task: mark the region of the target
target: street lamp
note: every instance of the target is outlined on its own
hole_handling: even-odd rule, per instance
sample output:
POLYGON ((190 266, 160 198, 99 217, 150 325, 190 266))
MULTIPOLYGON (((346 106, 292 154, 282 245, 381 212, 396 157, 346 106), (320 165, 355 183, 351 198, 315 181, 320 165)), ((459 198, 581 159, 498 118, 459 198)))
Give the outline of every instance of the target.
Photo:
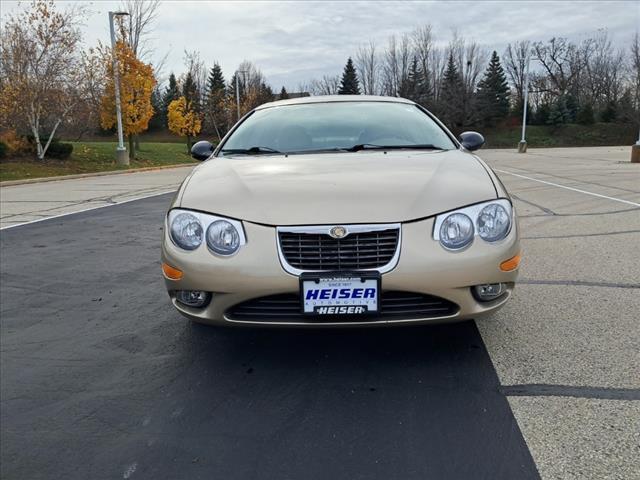
POLYGON ((113 12, 109 11, 109 19, 111 40, 113 69, 114 75, 114 85, 116 109, 117 126, 118 134, 118 145, 116 153, 116 157, 118 165, 129 165, 129 159, 123 139, 123 131, 120 94, 119 73, 119 68, 116 50, 116 42, 114 24, 114 17, 119 16, 125 16, 130 15, 126 12, 113 12))
POLYGON ((522 136, 518 146, 518 153, 526 153, 527 149, 527 143, 525 139, 526 128, 527 112, 528 101, 529 79, 529 72, 531 55, 530 52, 527 58, 526 69, 524 84, 523 114, 522 129, 522 136))

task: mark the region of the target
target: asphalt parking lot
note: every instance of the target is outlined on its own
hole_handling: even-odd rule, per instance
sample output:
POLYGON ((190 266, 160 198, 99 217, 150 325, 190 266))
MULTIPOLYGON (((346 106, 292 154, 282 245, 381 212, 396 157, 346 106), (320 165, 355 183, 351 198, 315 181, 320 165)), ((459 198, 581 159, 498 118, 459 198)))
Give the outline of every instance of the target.
POLYGON ((640 165, 628 163, 630 147, 532 150, 524 156, 505 150, 480 151, 512 193, 520 218, 524 258, 518 287, 511 301, 493 317, 476 322, 418 328, 324 331, 218 329, 189 324, 169 304, 160 274, 159 245, 163 217, 173 189, 189 169, 64 181, 2 188, 2 226, 14 226, 0 232, 0 458, 2 479, 137 478, 419 479, 432 478, 507 479, 627 479, 640 478, 640 250, 640 165), (103 208, 47 219, 52 216, 95 207, 103 208))

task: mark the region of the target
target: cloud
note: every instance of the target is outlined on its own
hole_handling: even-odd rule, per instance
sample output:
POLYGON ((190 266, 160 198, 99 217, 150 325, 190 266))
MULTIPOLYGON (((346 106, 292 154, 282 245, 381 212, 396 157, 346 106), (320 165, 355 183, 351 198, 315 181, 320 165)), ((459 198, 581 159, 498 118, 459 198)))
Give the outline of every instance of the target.
MULTIPOLYGON (((405 33, 425 24, 431 24, 437 41, 445 45, 454 30, 464 37, 476 40, 487 50, 496 49, 500 54, 509 42, 520 40, 546 40, 554 36, 564 36, 578 40, 603 28, 607 28, 617 45, 626 44, 640 24, 640 3, 635 1, 589 2, 565 1, 518 1, 394 2, 376 1, 322 2, 310 1, 288 2, 238 1, 164 1, 161 5, 157 24, 150 44, 155 62, 167 54, 164 74, 183 71, 183 50, 197 50, 208 65, 219 62, 228 79, 241 60, 251 60, 260 68, 275 89, 285 85, 291 91, 301 83, 317 76, 340 74, 348 56, 354 54, 359 44, 372 40, 382 47, 390 35, 405 33)), ((107 11, 117 9, 119 2, 97 1, 88 3, 93 13, 86 23, 85 36, 86 43, 109 42, 107 11)), ((16 6, 16 2, 3 2, 3 10, 12 11, 16 6)))

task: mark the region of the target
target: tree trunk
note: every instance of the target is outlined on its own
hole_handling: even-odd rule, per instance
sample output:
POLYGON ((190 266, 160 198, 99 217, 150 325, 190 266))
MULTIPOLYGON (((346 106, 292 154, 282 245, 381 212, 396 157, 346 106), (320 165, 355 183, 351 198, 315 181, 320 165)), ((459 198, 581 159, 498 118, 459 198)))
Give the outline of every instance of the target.
POLYGON ((43 152, 42 153, 42 158, 39 159, 44 161, 44 157, 54 137, 54 135, 61 122, 61 119, 58 119, 53 128, 47 141, 47 142, 44 147, 39 146, 39 151, 43 152))
POLYGON ((188 134, 186 138, 187 140, 187 153, 190 154, 191 148, 191 138, 188 134))
POLYGON ((135 160, 135 143, 133 134, 128 136, 129 148, 129 159, 131 160, 135 160))

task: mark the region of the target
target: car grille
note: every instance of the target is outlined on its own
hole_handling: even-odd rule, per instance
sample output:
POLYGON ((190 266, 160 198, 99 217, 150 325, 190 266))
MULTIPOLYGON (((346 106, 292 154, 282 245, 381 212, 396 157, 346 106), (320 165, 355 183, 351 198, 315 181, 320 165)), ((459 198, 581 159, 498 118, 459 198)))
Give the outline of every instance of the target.
POLYGON ((300 298, 298 294, 283 294, 257 298, 233 306, 225 314, 228 319, 238 321, 266 322, 317 323, 340 321, 347 323, 351 321, 361 322, 366 321, 379 321, 407 319, 425 319, 450 316, 458 312, 459 308, 456 304, 445 299, 425 294, 397 291, 382 291, 380 302, 380 315, 358 317, 346 315, 322 316, 307 316, 302 313, 300 298))
POLYGON ((304 233, 280 231, 279 238, 280 248, 285 261, 292 267, 306 271, 341 271, 375 269, 385 266, 391 262, 398 248, 399 238, 399 227, 390 229, 351 233, 343 239, 336 239, 327 234, 317 233, 304 233))

